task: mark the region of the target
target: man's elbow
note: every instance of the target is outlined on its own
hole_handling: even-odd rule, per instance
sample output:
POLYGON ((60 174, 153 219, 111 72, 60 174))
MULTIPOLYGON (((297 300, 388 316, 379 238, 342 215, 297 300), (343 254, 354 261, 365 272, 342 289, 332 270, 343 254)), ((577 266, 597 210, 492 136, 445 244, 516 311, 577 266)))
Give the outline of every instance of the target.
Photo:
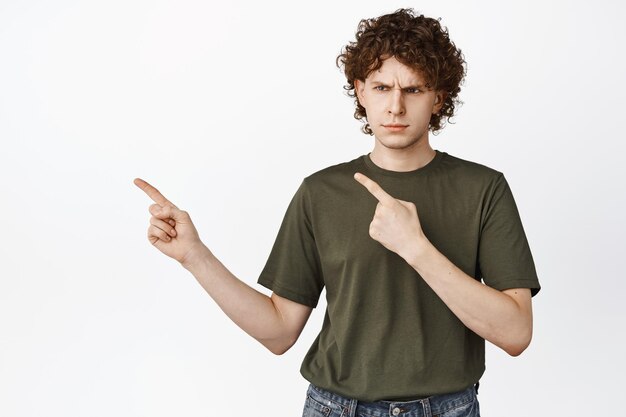
POLYGON ((296 340, 289 340, 287 341, 276 341, 269 343, 264 343, 264 346, 272 353, 278 356, 282 355, 285 353, 294 345, 296 340))
POLYGON ((506 353, 507 353, 511 356, 516 357, 520 355, 526 349, 527 345, 525 346, 515 346, 509 347, 505 349, 506 353))
POLYGON ((271 347, 273 348, 268 347, 268 348, 270 351, 272 353, 278 356, 282 355, 288 351, 289 349, 289 347, 279 347, 281 348, 271 347))
POLYGON ((517 338, 507 345, 502 347, 504 351, 511 356, 516 357, 522 354, 527 348, 530 344, 532 337, 532 333, 527 333, 527 334, 517 338))
POLYGON ((508 294, 517 303, 519 314, 509 322, 508 330, 502 335, 505 339, 501 348, 511 356, 517 357, 526 350, 532 340, 533 328, 533 321, 531 300, 530 299, 531 295, 530 290, 526 289, 524 293, 518 296, 516 291, 513 293, 519 297, 525 295, 524 299, 520 300, 508 294))

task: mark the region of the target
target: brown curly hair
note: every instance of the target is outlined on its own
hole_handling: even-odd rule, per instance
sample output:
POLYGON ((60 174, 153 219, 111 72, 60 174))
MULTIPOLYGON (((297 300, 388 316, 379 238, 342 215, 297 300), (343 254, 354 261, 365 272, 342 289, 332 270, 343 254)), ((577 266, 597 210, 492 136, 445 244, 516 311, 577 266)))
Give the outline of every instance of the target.
POLYGON ((356 109, 354 113, 355 119, 365 122, 362 131, 370 135, 374 134, 369 124, 362 118, 366 118, 366 112, 356 96, 354 81, 358 79, 364 82, 370 73, 380 68, 385 58, 394 57, 402 63, 414 69, 424 77, 427 89, 442 90, 445 94, 445 100, 439 112, 431 116, 429 128, 435 135, 443 128, 441 120, 445 117, 449 120, 454 115, 455 105, 464 103, 457 98, 466 73, 466 63, 462 53, 449 38, 447 28, 441 26, 439 20, 419 15, 409 8, 375 18, 360 20, 356 34, 356 41, 345 46, 335 61, 340 69, 343 65, 347 83, 344 88, 349 96, 355 98, 356 109))

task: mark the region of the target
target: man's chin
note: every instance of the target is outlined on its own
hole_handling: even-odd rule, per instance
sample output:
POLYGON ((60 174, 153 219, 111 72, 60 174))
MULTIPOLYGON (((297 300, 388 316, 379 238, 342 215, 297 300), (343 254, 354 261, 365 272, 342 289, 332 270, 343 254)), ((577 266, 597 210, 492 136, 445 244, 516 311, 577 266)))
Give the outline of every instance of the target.
POLYGON ((377 139, 380 145, 386 148, 394 150, 400 150, 411 149, 415 147, 420 144, 420 139, 410 138, 411 139, 398 137, 396 138, 386 136, 382 139, 377 139))

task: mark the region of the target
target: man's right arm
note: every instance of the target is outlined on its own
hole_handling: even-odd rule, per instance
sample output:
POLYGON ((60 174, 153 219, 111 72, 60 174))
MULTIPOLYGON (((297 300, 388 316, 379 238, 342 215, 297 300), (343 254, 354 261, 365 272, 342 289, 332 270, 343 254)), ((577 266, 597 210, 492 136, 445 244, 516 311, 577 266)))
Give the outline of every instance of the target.
POLYGON ((205 245, 201 245, 198 249, 189 254, 182 264, 187 270, 191 272, 200 284, 232 321, 276 355, 280 355, 284 353, 296 342, 304 327, 312 311, 312 307, 291 301, 274 293, 269 297, 246 284, 233 275, 213 254, 205 245))
POLYGON ((154 187, 137 177, 133 182, 148 195, 155 203, 148 208, 152 215, 148 232, 148 238, 151 244, 166 255, 176 260, 194 275, 201 285, 231 320, 275 354, 279 355, 287 351, 297 340, 313 308, 272 294, 271 298, 254 289, 238 279, 220 262, 202 242, 188 213, 180 209, 166 198, 154 187))

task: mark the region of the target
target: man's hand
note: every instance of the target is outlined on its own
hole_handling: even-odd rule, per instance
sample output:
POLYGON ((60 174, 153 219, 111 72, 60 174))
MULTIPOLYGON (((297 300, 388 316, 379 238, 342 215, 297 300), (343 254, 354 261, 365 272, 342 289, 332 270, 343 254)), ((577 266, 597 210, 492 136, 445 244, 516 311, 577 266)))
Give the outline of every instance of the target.
POLYGON ((181 210, 168 200, 154 187, 145 181, 139 178, 134 178, 134 184, 144 191, 156 204, 152 204, 149 208, 149 211, 152 215, 147 235, 150 242, 152 244, 164 254, 180 262, 184 266, 193 256, 195 252, 199 250, 204 246, 200 239, 197 231, 188 213, 181 210))
POLYGON ((414 253, 416 245, 423 243, 426 239, 419 220, 415 204, 394 198, 382 189, 380 185, 361 173, 355 173, 354 178, 368 190, 378 201, 373 219, 370 224, 369 233, 372 238, 379 242, 385 247, 406 259, 414 253))

